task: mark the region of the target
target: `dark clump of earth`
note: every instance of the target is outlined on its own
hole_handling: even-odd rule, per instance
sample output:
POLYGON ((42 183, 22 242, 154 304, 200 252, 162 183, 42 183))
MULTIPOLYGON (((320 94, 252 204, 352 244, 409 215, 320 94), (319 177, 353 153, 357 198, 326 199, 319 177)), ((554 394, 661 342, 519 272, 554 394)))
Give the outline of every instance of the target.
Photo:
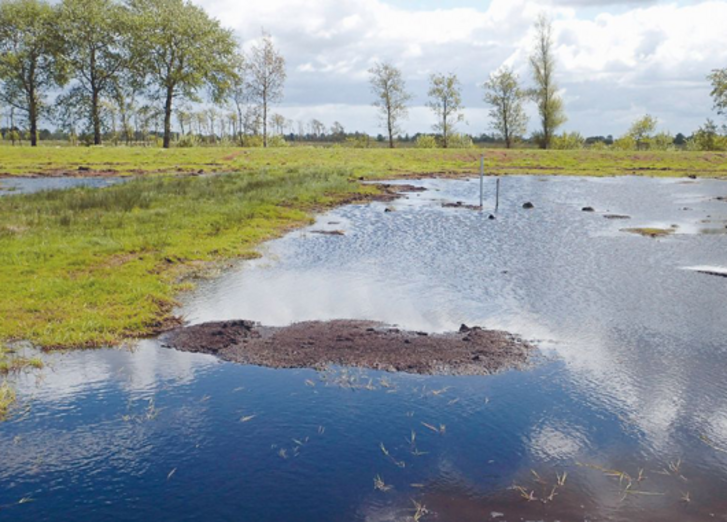
POLYGON ((303 368, 324 369, 331 365, 368 368, 375 370, 421 374, 470 375, 487 375, 501 370, 525 367, 534 349, 532 345, 509 333, 462 325, 459 331, 436 334, 401 330, 378 322, 347 320, 301 322, 285 327, 266 327, 252 321, 237 320, 208 323, 174 329, 163 337, 163 346, 189 352, 212 354, 231 362, 277 368, 303 368))

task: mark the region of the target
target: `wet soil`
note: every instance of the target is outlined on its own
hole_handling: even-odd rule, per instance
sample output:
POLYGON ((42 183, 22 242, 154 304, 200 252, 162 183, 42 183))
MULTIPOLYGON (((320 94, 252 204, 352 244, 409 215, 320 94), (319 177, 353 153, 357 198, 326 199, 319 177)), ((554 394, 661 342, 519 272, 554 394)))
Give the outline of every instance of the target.
POLYGON ((508 333, 463 325, 458 332, 439 334, 405 331, 376 322, 348 320, 302 322, 286 327, 266 327, 251 321, 239 320, 208 323, 172 330, 163 337, 162 342, 165 347, 191 352, 212 354, 231 362, 277 368, 303 368, 324 369, 331 365, 368 368, 376 370, 422 374, 463 375, 487 375, 506 369, 525 367, 535 347, 508 333))

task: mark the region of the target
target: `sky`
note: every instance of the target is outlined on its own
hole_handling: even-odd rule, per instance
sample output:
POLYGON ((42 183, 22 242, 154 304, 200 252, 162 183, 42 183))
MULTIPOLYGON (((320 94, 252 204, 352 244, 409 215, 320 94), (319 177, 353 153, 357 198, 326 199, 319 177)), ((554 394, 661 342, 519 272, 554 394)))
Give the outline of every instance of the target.
MULTIPOLYGON (((404 133, 430 132, 435 118, 426 105, 428 79, 432 73, 456 73, 461 82, 466 121, 458 129, 472 135, 492 131, 482 85, 493 71, 504 65, 512 66, 526 86, 533 85, 528 60, 533 41, 533 22, 542 11, 554 21, 557 68, 556 76, 569 118, 562 130, 582 132, 583 136, 624 134, 633 120, 647 113, 659 118, 660 130, 690 134, 709 117, 718 119, 712 108, 706 76, 713 69, 727 67, 727 1, 585 0, 194 0, 225 26, 233 29, 246 48, 259 39, 262 29, 270 33, 286 60, 288 75, 283 102, 274 110, 290 119, 307 122, 314 117, 329 126, 337 120, 349 131, 382 132, 370 89, 368 70, 377 61, 389 61, 401 68, 413 98, 408 120, 403 123, 404 133)), ((537 128, 537 114, 529 103, 530 131, 537 128)))

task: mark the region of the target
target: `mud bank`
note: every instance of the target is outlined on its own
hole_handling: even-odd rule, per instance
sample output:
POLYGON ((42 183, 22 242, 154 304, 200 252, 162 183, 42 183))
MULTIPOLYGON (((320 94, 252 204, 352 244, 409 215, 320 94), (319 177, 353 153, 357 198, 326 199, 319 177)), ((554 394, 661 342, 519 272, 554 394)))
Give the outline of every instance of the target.
POLYGON ((404 331, 375 322, 344 320, 324 322, 304 322, 285 327, 265 327, 251 321, 240 320, 208 323, 172 330, 162 338, 163 346, 191 352, 212 354, 228 361, 275 368, 304 368, 323 369, 330 365, 370 368, 376 370, 422 374, 465 375, 487 375, 506 369, 524 368, 534 348, 519 338, 508 333, 463 325, 458 332, 439 334, 404 331))

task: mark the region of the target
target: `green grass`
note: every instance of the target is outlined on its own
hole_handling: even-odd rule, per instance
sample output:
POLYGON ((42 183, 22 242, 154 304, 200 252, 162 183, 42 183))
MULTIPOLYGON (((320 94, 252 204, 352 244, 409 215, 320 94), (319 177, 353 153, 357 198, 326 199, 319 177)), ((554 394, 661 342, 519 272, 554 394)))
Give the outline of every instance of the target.
POLYGON ((653 238, 664 237, 670 235, 674 233, 674 229, 653 228, 645 227, 643 228, 631 228, 623 229, 624 231, 644 236, 653 238))
POLYGON ((126 338, 152 334, 165 327, 179 292, 190 287, 190 276, 209 268, 210 263, 230 258, 255 256, 255 246, 293 227, 309 223, 313 212, 358 194, 375 192, 377 188, 350 182, 350 172, 340 169, 292 169, 206 177, 156 177, 136 180, 102 190, 78 189, 0 198, 0 318, 0 340, 27 340, 44 347, 94 347, 118 343, 126 338))
POLYGON ((4 421, 8 416, 10 408, 17 398, 14 390, 10 385, 7 379, 8 374, 15 373, 27 369, 38 369, 43 367, 43 361, 38 357, 27 358, 17 354, 0 342, 0 421, 4 421))
POLYGON ((631 174, 661 176, 727 176, 727 153, 675 151, 665 152, 654 151, 640 152, 580 150, 574 151, 544 151, 529 149, 508 150, 500 149, 355 149, 340 147, 294 147, 270 149, 249 149, 214 147, 169 149, 134 147, 15 147, 4 145, 0 147, 0 176, 84 174, 78 167, 88 168, 94 171, 121 175, 211 172, 256 172, 262 168, 304 168, 315 166, 346 169, 356 176, 396 176, 439 173, 451 174, 472 173, 478 171, 480 154, 485 153, 487 172, 501 174, 550 174, 603 176, 631 174))
POLYGON ((14 403, 16 399, 16 395, 14 389, 4 380, 0 385, 0 421, 5 420, 8 414, 10 407, 14 403))

